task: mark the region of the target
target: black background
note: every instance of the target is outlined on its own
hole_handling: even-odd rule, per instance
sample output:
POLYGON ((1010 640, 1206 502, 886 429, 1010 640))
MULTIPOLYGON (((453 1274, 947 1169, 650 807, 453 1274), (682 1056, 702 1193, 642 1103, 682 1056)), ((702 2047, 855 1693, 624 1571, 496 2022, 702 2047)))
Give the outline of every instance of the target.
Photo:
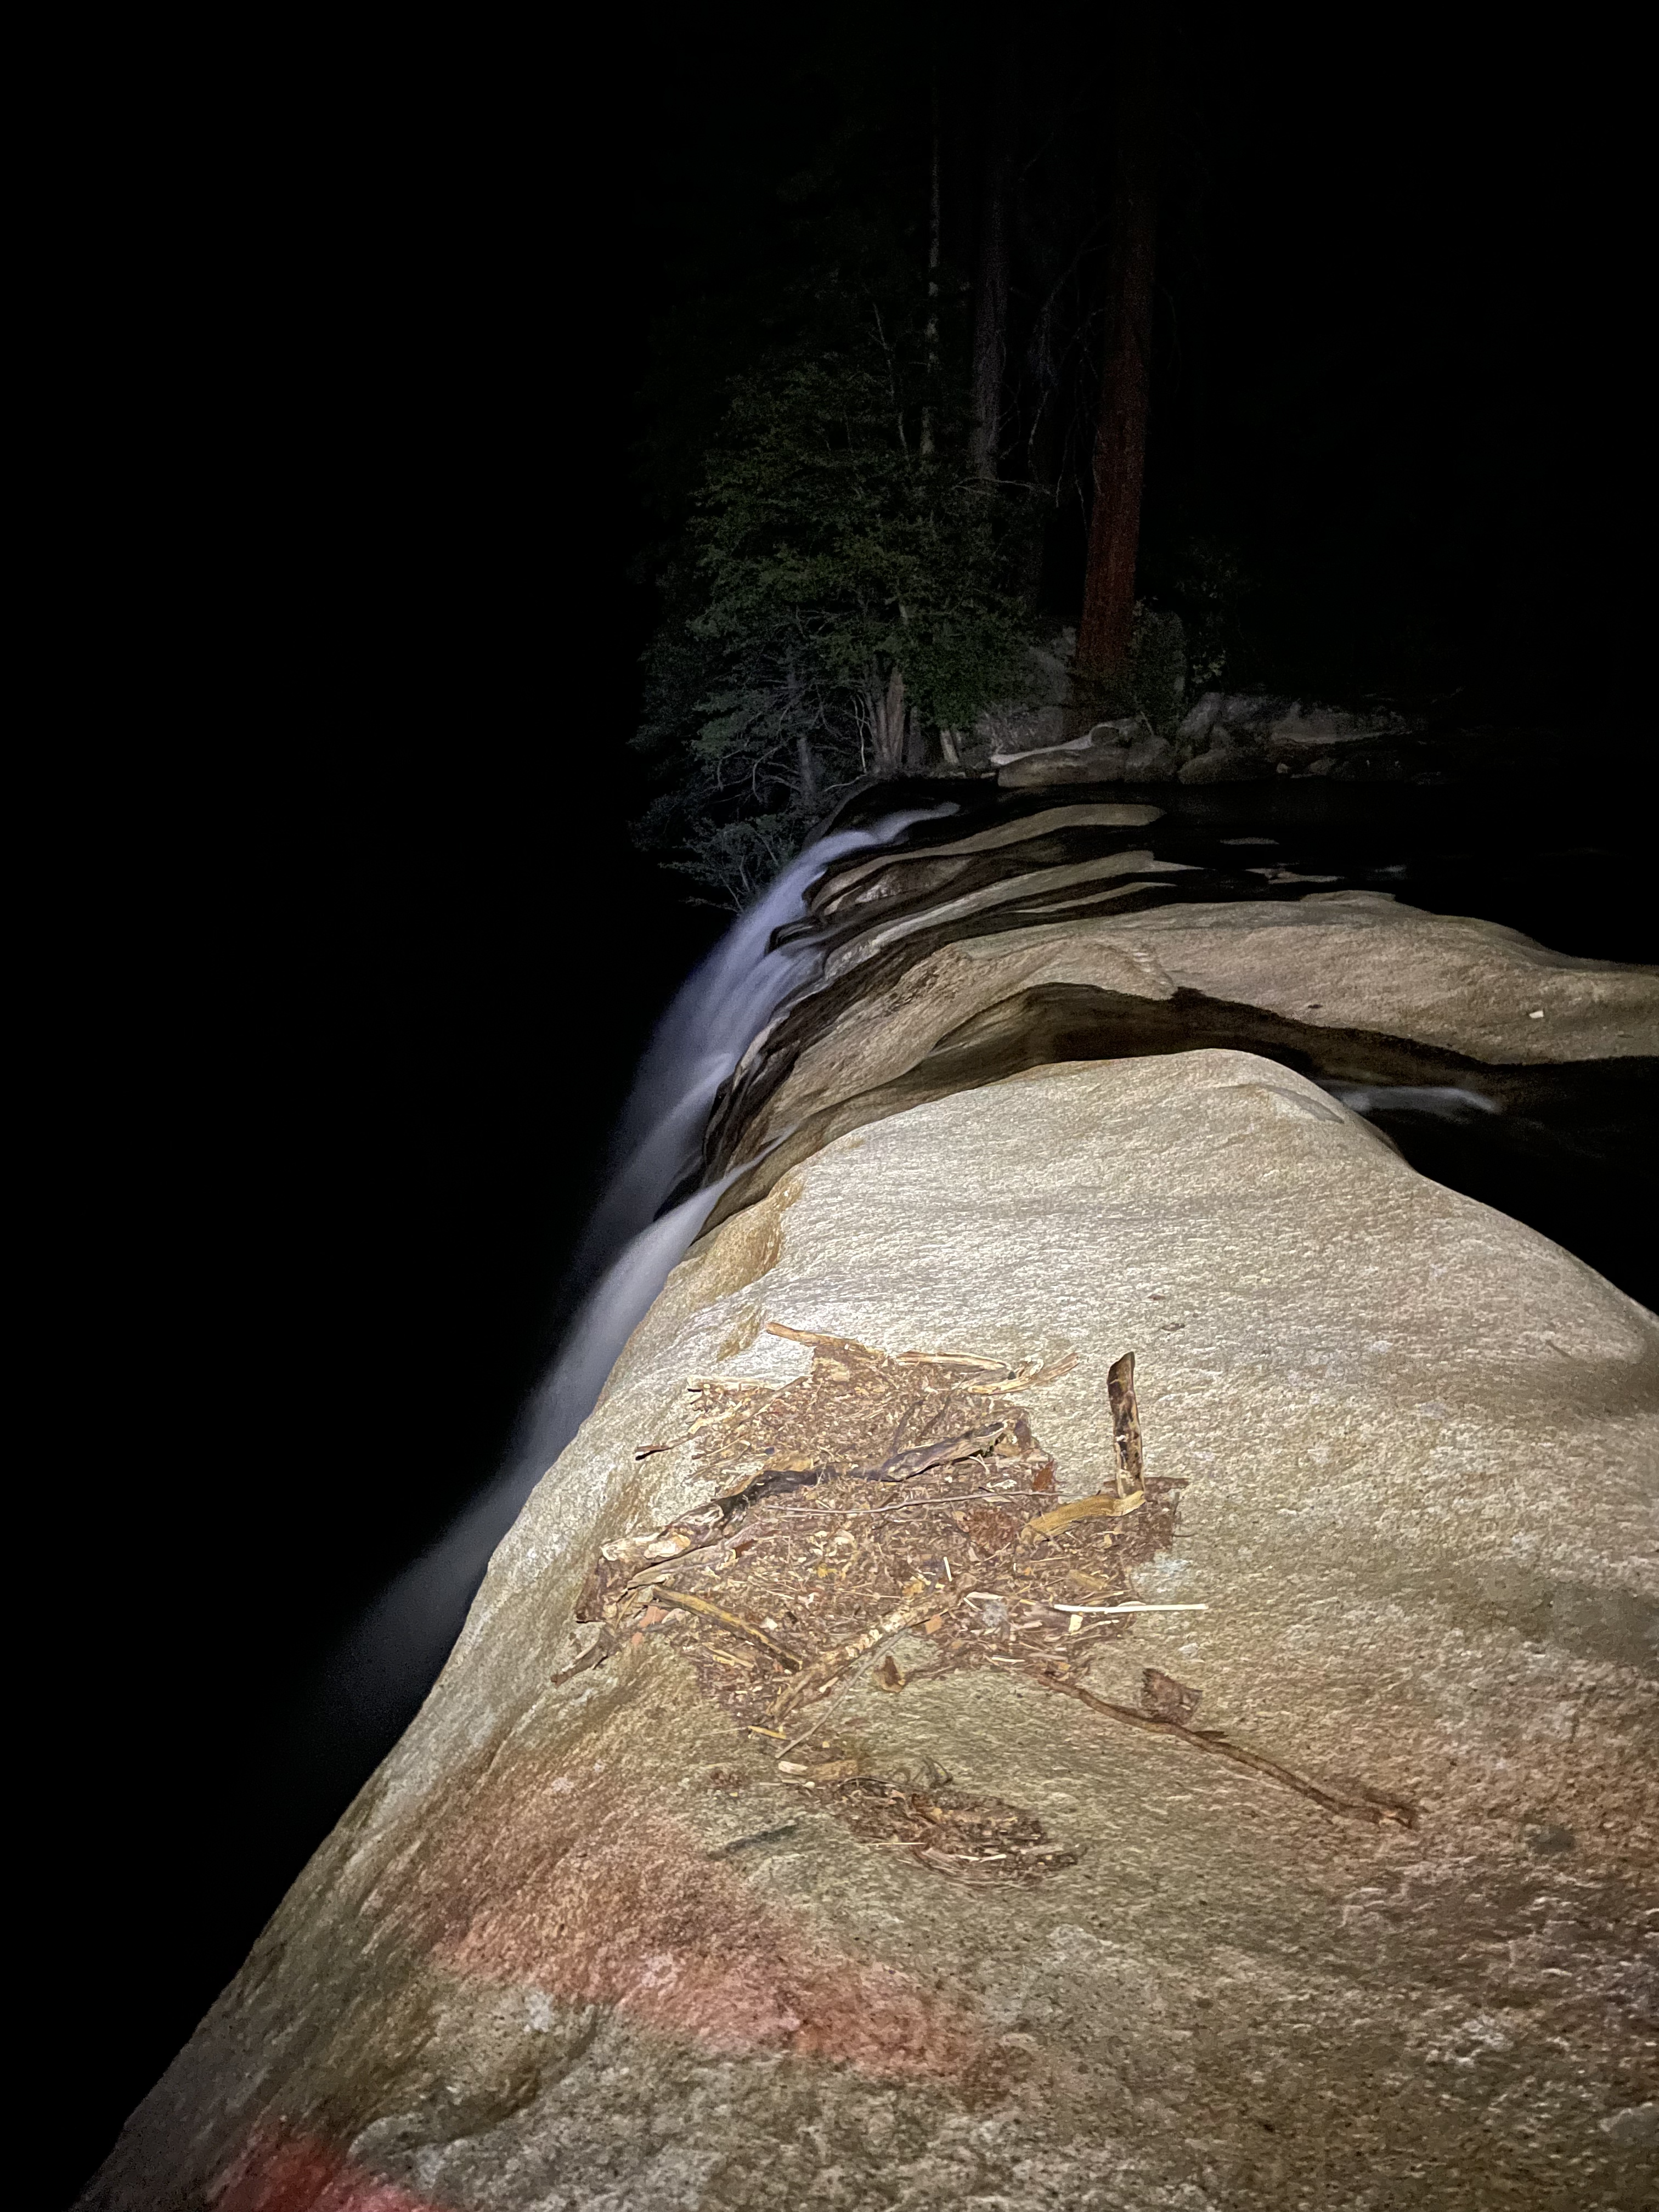
MULTIPOLYGON (((746 9, 702 26, 646 10, 619 44, 399 33, 385 52, 194 57, 202 99, 171 94, 167 130, 141 131, 65 233, 95 303, 61 447, 74 491, 49 503, 68 691, 53 773, 23 811, 22 859, 43 862, 20 943, 44 989, 27 1089, 41 1112, 21 1164, 46 1231, 29 1291, 45 1416, 17 1482, 40 1516, 23 1576, 41 1604, 26 1655, 46 1967, 31 2014, 44 2081, 62 2111, 46 2201, 66 2198, 222 1985, 362 1772, 313 1721, 316 1672, 343 1626, 495 1467, 517 1407, 556 1340, 562 1268, 599 1182, 609 1129, 653 1019, 717 926, 628 843, 642 793, 625 745, 654 603, 636 565, 663 526, 629 471, 652 319, 702 265, 688 246, 702 149, 776 113, 765 14, 746 9), (691 217, 657 196, 691 174, 691 217)), ((1620 57, 1581 27, 1571 46, 1448 47, 1443 26, 1401 15, 1373 27, 1245 37, 1256 165, 1229 170, 1225 283, 1249 307, 1258 388, 1303 374, 1322 398, 1297 447, 1244 406, 1219 434, 1218 471, 1278 538, 1318 538, 1321 576, 1359 575, 1407 490, 1450 581, 1533 647, 1551 608, 1568 608, 1529 682, 1536 714, 1580 728, 1540 805, 1626 804, 1638 652, 1623 534, 1632 453, 1620 57), (1322 368, 1334 331, 1374 334, 1356 353, 1345 414, 1322 368), (1477 569, 1498 501, 1515 571, 1503 591, 1477 569), (1480 520, 1465 568, 1448 515, 1480 520), (1610 750, 1586 749, 1584 699, 1610 750)))

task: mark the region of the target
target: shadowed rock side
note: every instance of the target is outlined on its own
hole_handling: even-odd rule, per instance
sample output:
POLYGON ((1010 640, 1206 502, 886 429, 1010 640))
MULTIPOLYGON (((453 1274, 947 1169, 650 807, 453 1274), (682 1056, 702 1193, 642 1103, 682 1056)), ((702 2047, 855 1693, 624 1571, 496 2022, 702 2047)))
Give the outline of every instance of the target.
POLYGON ((1272 1058, 1203 1050, 1037 1069, 891 1115, 820 1149, 677 1268, 587 1420, 499 1550, 453 1656, 417 1721, 301 1878, 245 1967, 134 2119, 83 2202, 128 2212, 799 2207, 1257 2209, 1363 2203, 1374 2212, 1638 2206, 1650 2200, 1655 2026, 1640 1946, 1655 1905, 1653 1487, 1659 1449, 1659 1322, 1553 1244, 1417 1175, 1358 1118, 1272 1058), (848 1650, 860 1574, 878 1633, 848 1650))

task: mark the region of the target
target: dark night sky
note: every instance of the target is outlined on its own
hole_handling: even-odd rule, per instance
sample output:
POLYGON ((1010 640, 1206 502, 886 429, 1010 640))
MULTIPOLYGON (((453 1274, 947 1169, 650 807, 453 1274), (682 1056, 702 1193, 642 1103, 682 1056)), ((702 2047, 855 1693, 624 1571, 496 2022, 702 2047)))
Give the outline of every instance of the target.
MULTIPOLYGON (((44 1560, 74 1559, 40 1657, 53 1697, 44 1739, 45 1908, 59 1935, 36 2020, 65 2124, 47 2201, 63 2201, 228 1975, 358 1778, 295 1730, 294 1717, 331 1637, 489 1472, 551 1342, 562 1259, 598 1184, 606 1133, 651 1020, 714 927, 629 847, 637 773, 623 752, 653 603, 634 566, 662 531, 662 506, 633 476, 653 322, 715 293, 748 248, 787 261, 766 179, 837 97, 769 10, 630 16, 626 52, 448 46, 358 62, 303 56, 281 112, 199 127, 201 159, 166 158, 99 249, 144 362, 110 393, 97 591, 114 604, 109 695, 134 734, 98 766, 71 763, 47 825, 58 882, 33 930, 70 980, 41 1159, 52 1336, 44 1560)), ((1437 619, 1468 610, 1471 671, 1513 667, 1522 718, 1623 731, 1638 670, 1623 523, 1635 446, 1626 179, 1613 91, 1632 64, 1595 45, 1448 48, 1443 18, 1388 15, 1262 40, 1224 9, 1197 18, 1199 56, 1232 75, 1214 143, 1206 487, 1334 635, 1420 560, 1437 619)), ((852 54, 872 17, 828 18, 852 54)))

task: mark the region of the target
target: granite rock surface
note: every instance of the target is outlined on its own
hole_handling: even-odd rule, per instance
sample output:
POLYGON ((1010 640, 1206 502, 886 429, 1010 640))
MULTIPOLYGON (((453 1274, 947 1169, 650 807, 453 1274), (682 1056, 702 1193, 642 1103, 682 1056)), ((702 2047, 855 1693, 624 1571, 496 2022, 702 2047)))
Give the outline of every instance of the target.
POLYGON ((722 1204, 734 1212, 826 1142, 883 1115, 1046 1060, 1132 1055, 1210 1036, 1274 1052, 1348 1082, 1473 1085, 1498 1107, 1525 1107, 1500 1072, 1659 1055, 1659 971, 1558 953, 1500 924, 1422 912, 1376 891, 1347 890, 1266 902, 1181 902, 1123 915, 1097 910, 1036 918, 1035 890, 1106 880, 1104 897, 1180 873, 1144 852, 1121 852, 1091 862, 1033 870, 963 896, 917 879, 919 869, 967 866, 966 857, 883 866, 829 904, 836 919, 902 874, 898 908, 842 937, 828 956, 831 989, 807 996, 752 1047, 718 1113, 711 1164, 722 1170, 746 1158, 764 1157, 722 1204), (988 918, 1002 923, 989 934, 955 933, 988 918))
MULTIPOLYGON (((1659 1322, 1540 1236, 1419 1176, 1363 1122, 1281 1064, 1241 1052, 1047 1066, 893 1115, 824 1148, 684 1261, 620 1359, 604 1397, 499 1548, 457 1649, 418 1719, 299 1880, 246 1965, 132 2122, 83 2202, 112 2212, 368 2212, 997 2205, 1018 2212, 1277 2212, 1287 2203, 1416 2212, 1647 2204, 1654 2154, 1655 1533, 1659 1322), (1086 1510, 1063 1540, 1085 1549, 1160 1501, 1163 1534, 1133 1583, 1144 1611, 1029 1650, 1013 1607, 984 1616, 973 1665, 930 1662, 975 1599, 914 1545, 925 1600, 766 1733, 735 1725, 710 1658, 717 1621, 653 1601, 608 1643, 592 1601, 596 1567, 732 1486, 717 1423, 687 1432, 688 1390, 782 1394, 813 1368, 815 1334, 880 1353, 969 1354, 1016 1389, 1043 1454, 979 1461, 990 1519, 963 1522, 1006 1591, 1034 1556, 991 1528, 1017 1481, 1086 1510), (997 1859, 872 1840, 844 1817, 849 1763, 860 1786, 957 1790, 1043 1830, 1064 1862, 1016 1881, 997 1859), (1128 1492, 1109 1370, 1137 1357, 1145 1502, 1128 1492)), ((806 1470, 798 1493, 797 1656, 842 1573, 806 1470)))
MULTIPOLYGON (((1121 917, 1076 916, 979 943, 971 955, 989 966, 1001 958, 1025 959, 1036 945, 1073 948, 1085 963, 1097 946, 1115 974, 1138 971, 1147 995, 1165 995, 1180 987, 1311 1021, 1318 1027, 1362 1027, 1501 1062, 1552 1061, 1650 1054, 1659 1048, 1659 970, 1556 952, 1503 925, 1477 918, 1428 914, 1375 890, 1344 890, 1273 904, 1198 903, 1121 917)), ((894 924, 878 925, 837 948, 830 964, 832 977, 895 941, 894 924)), ((998 884, 999 904, 1036 895, 1048 870, 1024 878, 1022 892, 998 884)), ((1145 854, 1109 855, 1122 873, 1151 874, 1145 854)), ((947 903, 933 918, 951 919, 947 903)))

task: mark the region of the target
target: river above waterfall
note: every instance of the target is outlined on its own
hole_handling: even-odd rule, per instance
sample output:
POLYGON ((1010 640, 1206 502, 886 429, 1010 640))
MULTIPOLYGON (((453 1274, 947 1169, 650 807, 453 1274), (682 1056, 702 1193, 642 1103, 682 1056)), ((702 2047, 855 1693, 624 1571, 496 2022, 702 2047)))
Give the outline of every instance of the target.
POLYGON ((1159 858, 1199 864, 1210 872, 1206 897, 1296 896, 1288 873, 1328 877, 1340 885, 1376 889, 1433 912, 1469 915, 1514 927, 1555 951, 1628 963, 1659 962, 1659 911, 1652 895, 1651 835, 1645 811, 1620 789, 1567 789, 1563 782, 1522 785, 1365 783, 1298 777, 1211 787, 1109 785, 1003 793, 988 781, 947 784, 922 780, 864 787, 849 795, 831 819, 837 829, 949 792, 959 810, 949 823, 909 831, 905 843, 918 850, 994 821, 1016 821, 1060 805, 1093 799, 1151 805, 1161 816, 1140 836, 1159 858))

